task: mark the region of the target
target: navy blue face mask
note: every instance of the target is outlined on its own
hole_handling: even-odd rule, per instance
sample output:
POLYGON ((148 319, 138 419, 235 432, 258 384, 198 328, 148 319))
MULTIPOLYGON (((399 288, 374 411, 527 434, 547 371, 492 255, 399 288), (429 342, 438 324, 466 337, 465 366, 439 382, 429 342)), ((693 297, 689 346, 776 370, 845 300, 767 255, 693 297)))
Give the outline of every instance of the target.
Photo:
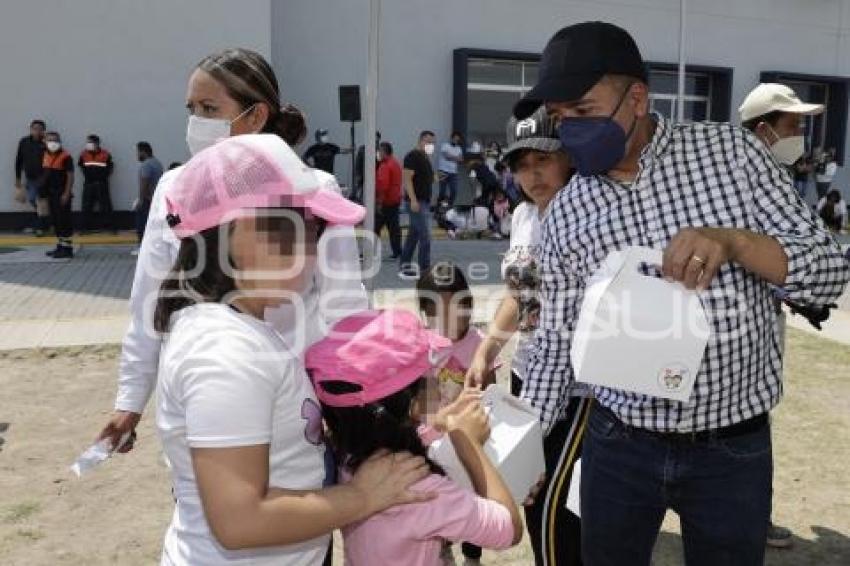
POLYGON ((580 176, 602 175, 611 169, 624 158, 627 139, 631 136, 636 124, 636 117, 628 134, 623 129, 613 118, 617 113, 628 93, 628 88, 622 96, 615 109, 609 116, 595 117, 575 117, 563 119, 558 128, 558 134, 563 148, 570 156, 580 176))

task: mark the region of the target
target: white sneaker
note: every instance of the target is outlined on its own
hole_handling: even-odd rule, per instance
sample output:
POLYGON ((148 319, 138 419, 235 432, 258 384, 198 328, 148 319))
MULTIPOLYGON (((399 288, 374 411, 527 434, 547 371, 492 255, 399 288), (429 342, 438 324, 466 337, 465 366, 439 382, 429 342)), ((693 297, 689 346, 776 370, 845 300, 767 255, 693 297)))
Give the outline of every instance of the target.
POLYGON ((130 253, 130 255, 135 257, 139 255, 140 249, 141 248, 134 248, 130 253))

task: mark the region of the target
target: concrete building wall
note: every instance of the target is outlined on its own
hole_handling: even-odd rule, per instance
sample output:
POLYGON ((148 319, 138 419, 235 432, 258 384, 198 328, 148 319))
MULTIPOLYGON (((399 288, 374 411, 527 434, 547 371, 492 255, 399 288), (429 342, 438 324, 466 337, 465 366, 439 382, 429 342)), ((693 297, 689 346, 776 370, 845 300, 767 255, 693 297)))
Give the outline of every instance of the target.
MULTIPOLYGON (((103 146, 112 152, 117 166, 112 178, 112 203, 117 210, 128 210, 138 191, 135 142, 149 140, 163 165, 189 158, 185 142, 186 115, 185 100, 187 78, 196 63, 206 54, 225 47, 238 46, 252 48, 269 57, 271 49, 270 0, 201 0, 176 2, 172 0, 86 0, 82 1, 44 0, 33 2, 19 0, 4 3, 0 20, 0 132, 0 188, 0 211, 23 211, 27 209, 13 201, 14 156, 19 138, 28 134, 30 119, 41 118, 61 134, 65 148, 77 159, 88 133, 100 134, 103 146)), ((83 182, 77 169, 74 207, 79 210, 83 182)))
MULTIPOLYGON (((125 0, 44 1, 7 3, 0 21, 0 126, 0 175, 9 188, 0 191, 0 212, 27 210, 12 201, 13 162, 16 145, 32 118, 41 117, 62 133, 65 146, 77 157, 88 132, 98 133, 117 161, 112 193, 116 209, 127 210, 136 192, 135 141, 150 140, 163 163, 186 160, 184 99, 187 75, 202 55, 229 46, 245 46, 270 56, 280 80, 284 99, 306 110, 310 130, 325 126, 340 145, 348 144, 348 125, 339 122, 337 91, 339 84, 366 84, 369 0, 148 0, 142 3, 125 0)), ((678 46, 679 0, 403 0, 382 0, 377 126, 394 145, 399 155, 409 150, 421 128, 433 129, 445 140, 452 126, 452 53, 460 47, 539 52, 554 30, 571 23, 595 19, 611 21, 630 29, 648 60, 676 62, 678 46)), ((689 0, 687 60, 694 64, 734 67, 733 109, 758 81, 760 72, 770 70, 850 77, 850 0, 689 0)), ((850 196, 850 176, 844 167, 837 181, 850 196)), ((347 182, 350 165, 340 157, 336 172, 347 182)), ((75 208, 79 208, 81 181, 77 180, 75 208)))
MULTIPOLYGON (((434 129, 442 140, 447 137, 452 126, 452 50, 464 47, 540 53, 548 38, 560 27, 587 20, 604 20, 623 26, 633 34, 647 60, 676 63, 678 56, 679 26, 679 0, 535 0, 529 3, 512 0, 383 0, 382 5, 377 124, 385 139, 395 142, 397 154, 413 146, 417 132, 424 128, 434 129)), ((687 56, 689 63, 734 68, 732 101, 733 113, 749 90, 758 83, 760 71, 780 71, 842 76, 850 76, 850 0, 689 0, 687 27, 687 56)), ((312 0, 308 2, 290 0, 273 4, 272 57, 291 100, 308 110, 310 127, 327 127, 338 142, 348 140, 347 126, 338 122, 337 85, 349 83, 365 85, 368 30, 368 0, 312 0)), ((845 167, 836 182, 846 187, 850 176, 845 167)), ((337 171, 346 180, 348 168, 337 165, 337 171)))

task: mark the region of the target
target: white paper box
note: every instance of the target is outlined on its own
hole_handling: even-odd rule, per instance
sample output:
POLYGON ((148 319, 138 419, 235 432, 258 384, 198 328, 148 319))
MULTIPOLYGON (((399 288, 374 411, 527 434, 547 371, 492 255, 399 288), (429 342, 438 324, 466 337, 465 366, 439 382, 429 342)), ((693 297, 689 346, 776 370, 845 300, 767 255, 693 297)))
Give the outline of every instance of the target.
MULTIPOLYGON (((484 447, 484 451, 501 474, 515 501, 522 502, 545 471, 545 462, 543 448, 543 434, 536 411, 523 401, 514 397, 496 385, 492 385, 484 392, 483 401, 489 414, 491 434, 484 447)), ((430 456, 443 467, 450 478, 460 485, 472 489, 472 484, 465 469, 457 457, 448 435, 432 443, 429 450, 430 456)))
POLYGON ((668 282, 656 276, 644 274, 640 270, 644 264, 661 266, 662 251, 639 247, 632 247, 625 250, 611 253, 589 281, 572 341, 571 358, 577 381, 680 401, 688 401, 710 336, 709 326, 698 294, 677 283, 668 282))
POLYGON ((581 471, 581 457, 574 462, 573 470, 566 503, 565 505, 568 510, 578 517, 580 517, 580 493, 581 471))

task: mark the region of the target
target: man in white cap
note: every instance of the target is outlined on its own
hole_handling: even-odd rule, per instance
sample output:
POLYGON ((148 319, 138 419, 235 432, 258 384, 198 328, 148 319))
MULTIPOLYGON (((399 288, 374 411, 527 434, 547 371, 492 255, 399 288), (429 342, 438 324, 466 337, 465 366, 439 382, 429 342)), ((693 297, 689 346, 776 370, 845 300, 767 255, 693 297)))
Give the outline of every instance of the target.
POLYGON ((790 169, 805 155, 805 140, 803 134, 805 122, 805 116, 822 114, 825 105, 803 102, 789 86, 776 83, 761 83, 747 95, 739 109, 741 123, 743 127, 753 132, 770 150, 779 162, 790 169))
MULTIPOLYGON (((805 142, 803 134, 805 116, 821 114, 825 107, 821 104, 804 103, 789 86, 776 83, 761 83, 748 94, 739 109, 740 118, 743 127, 753 132, 760 139, 780 163, 790 170, 805 153, 805 142)), ((786 548, 792 545, 792 534, 790 530, 774 525, 771 521, 767 531, 767 545, 779 548, 786 548)), ((780 350, 784 355, 785 318, 779 307, 776 322, 781 343, 780 350)))

